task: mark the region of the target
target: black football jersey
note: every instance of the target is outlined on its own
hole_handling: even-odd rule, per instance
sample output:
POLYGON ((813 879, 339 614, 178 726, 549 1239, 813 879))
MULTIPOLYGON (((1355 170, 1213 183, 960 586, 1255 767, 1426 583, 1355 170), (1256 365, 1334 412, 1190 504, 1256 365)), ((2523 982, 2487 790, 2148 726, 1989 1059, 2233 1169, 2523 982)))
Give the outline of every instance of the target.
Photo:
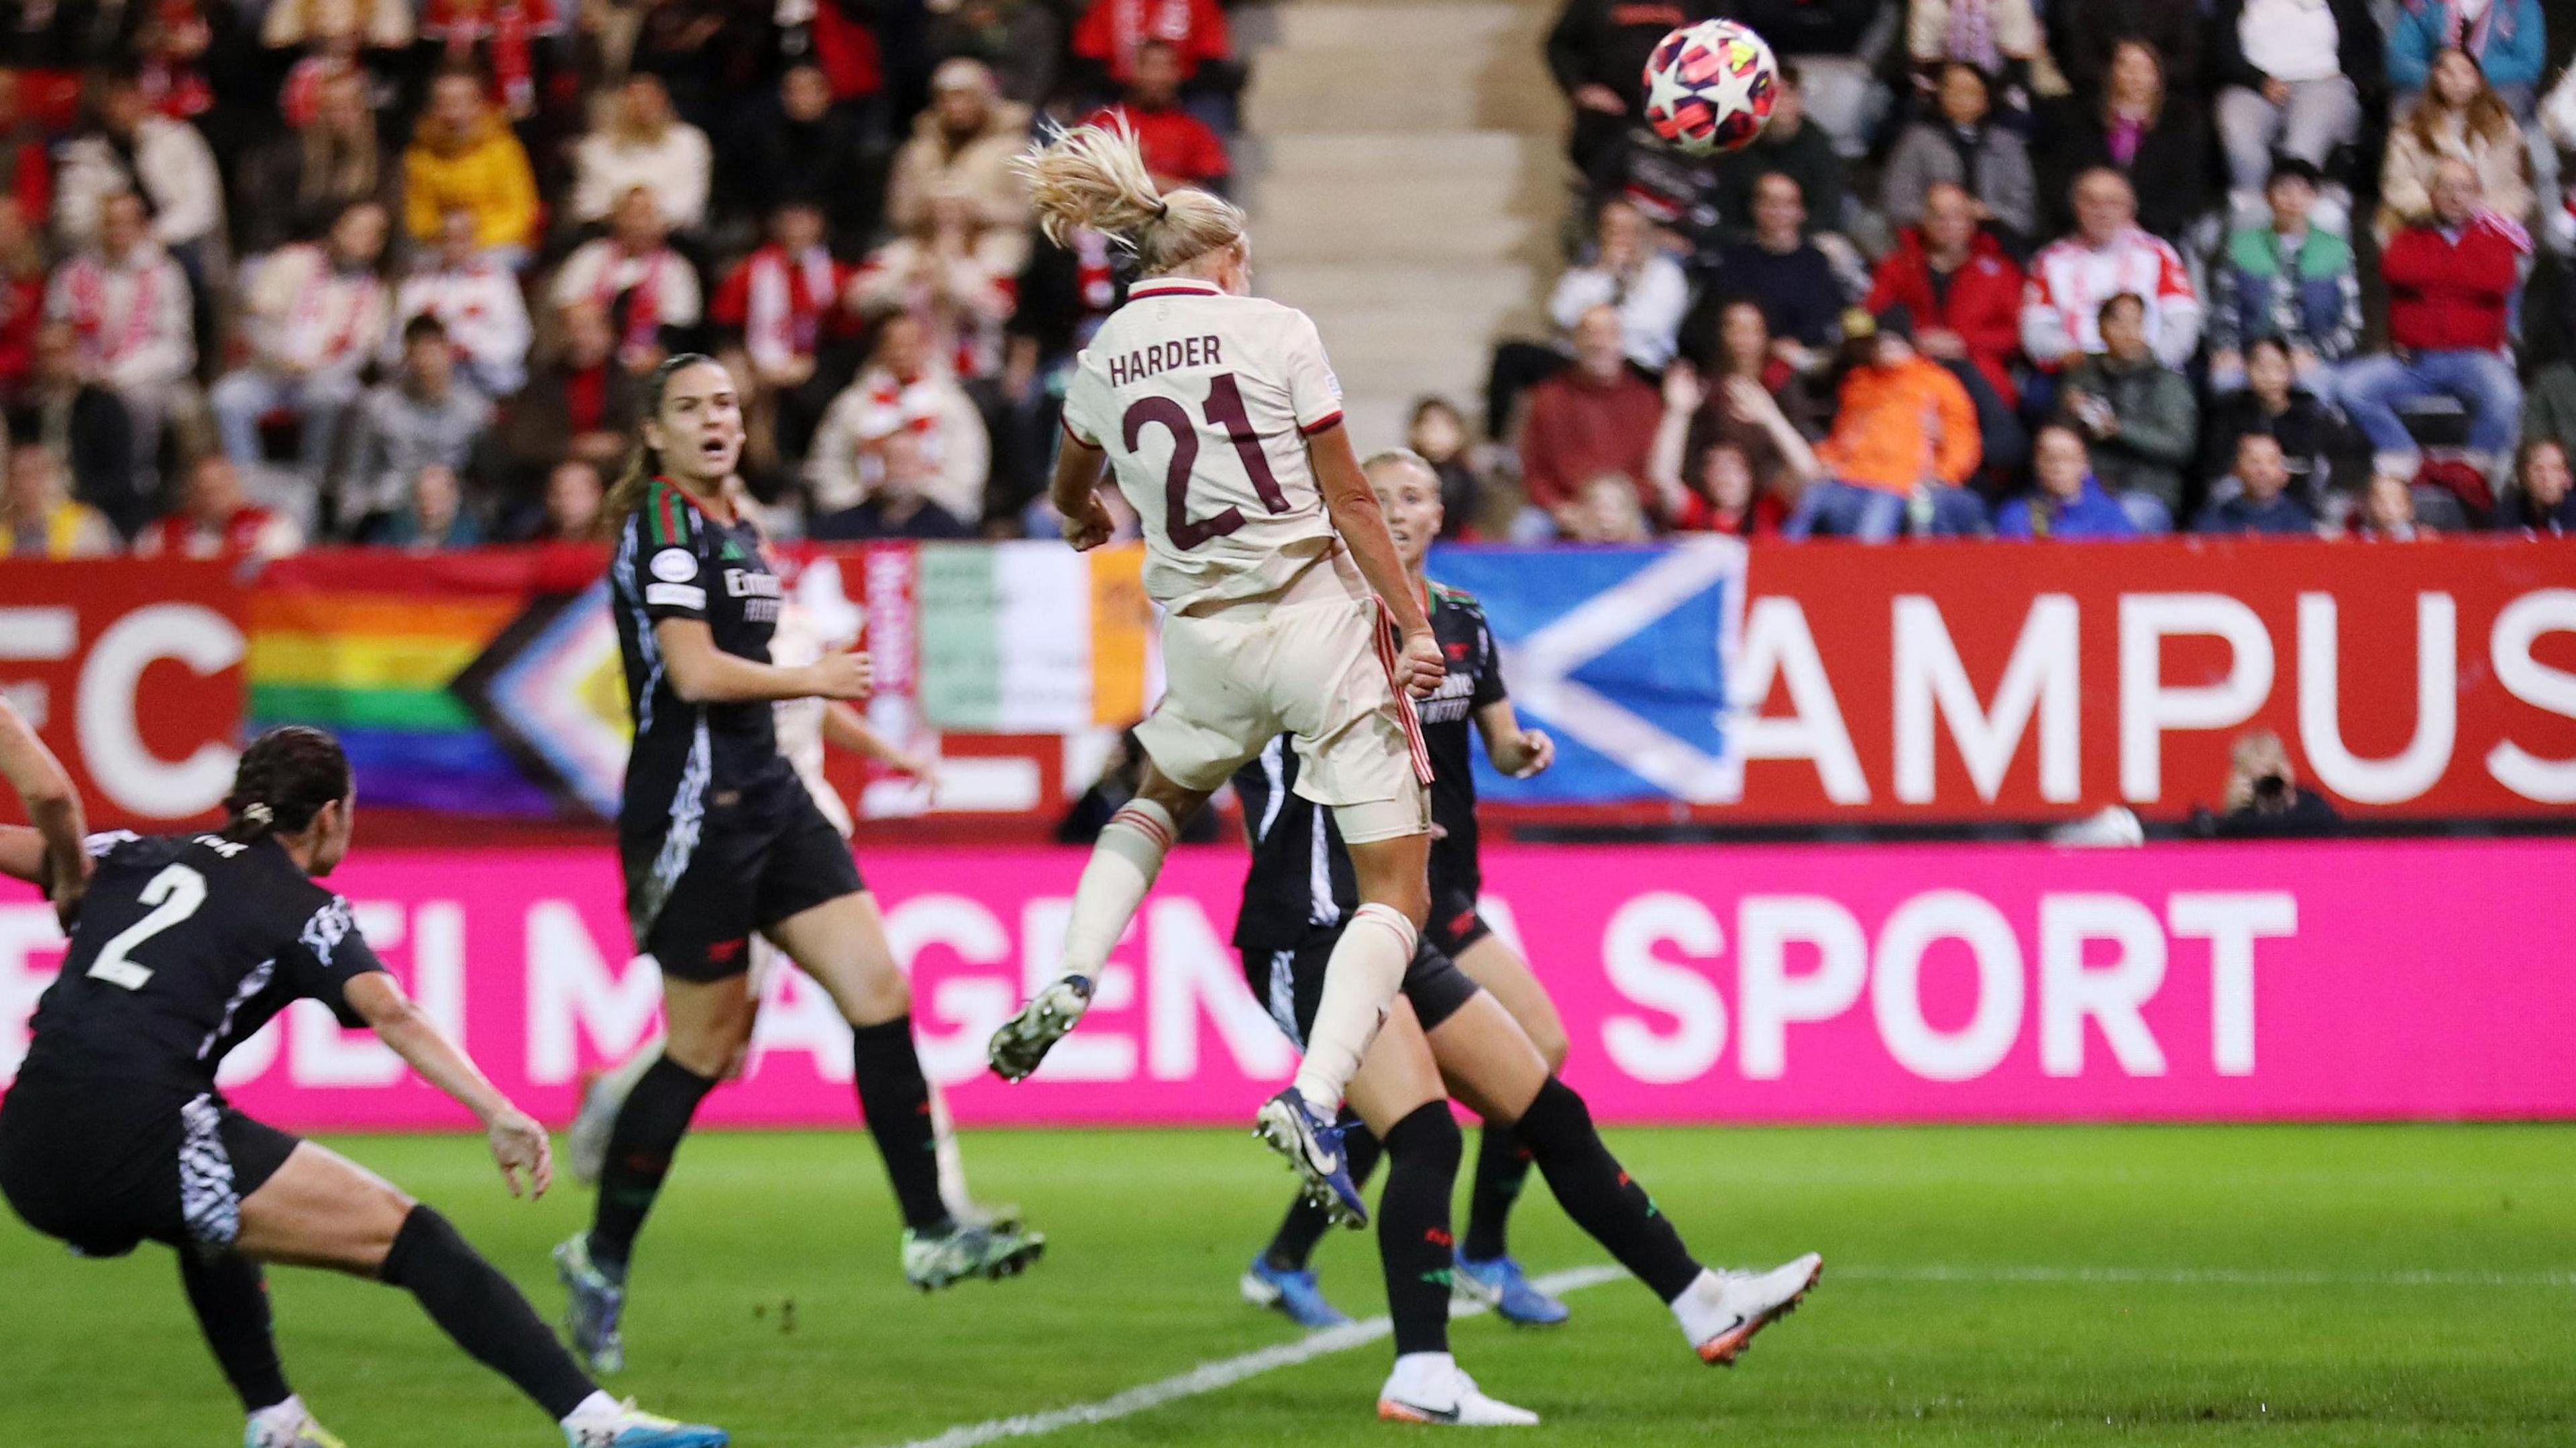
MULTIPOLYGON (((1355 878, 1331 812, 1293 792, 1299 762, 1292 744, 1283 735, 1233 778, 1253 855, 1234 938, 1237 949, 1263 952, 1298 948, 1331 935, 1358 905, 1355 878)), ((1435 779, 1430 787, 1434 832, 1429 872, 1436 902, 1480 895, 1481 873, 1469 736, 1476 711, 1506 697, 1498 652, 1480 604, 1467 592, 1432 583, 1429 616, 1448 671, 1438 692, 1415 703, 1435 779)))
POLYGON ((297 998, 322 1000, 346 1027, 363 1026, 345 998, 345 985, 357 975, 385 969, 356 929, 349 901, 312 880, 273 839, 242 844, 211 835, 138 836, 119 832, 91 837, 95 868, 60 976, 39 1001, 21 1076, 142 1082, 200 1091, 212 1089, 215 1069, 225 1055, 297 998))
POLYGON ((623 525, 611 568, 612 608, 620 638, 630 709, 635 728, 620 812, 621 833, 635 841, 695 828, 710 794, 794 783, 792 767, 779 755, 774 734, 774 706, 766 701, 694 704, 681 699, 667 677, 653 625, 667 618, 706 622, 715 646, 723 652, 766 664, 782 598, 781 583, 765 559, 759 535, 747 520, 728 523, 713 517, 669 481, 656 478, 636 512, 623 525))

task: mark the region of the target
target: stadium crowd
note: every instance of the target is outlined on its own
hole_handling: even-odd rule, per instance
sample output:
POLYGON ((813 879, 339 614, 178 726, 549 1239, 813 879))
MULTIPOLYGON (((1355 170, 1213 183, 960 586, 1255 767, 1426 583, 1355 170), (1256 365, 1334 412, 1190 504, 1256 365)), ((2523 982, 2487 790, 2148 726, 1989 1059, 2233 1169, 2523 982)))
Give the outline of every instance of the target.
MULTIPOLYGON (((1042 490, 1067 368, 1127 280, 1105 242, 1046 242, 1007 163, 1041 122, 1123 114, 1165 180, 1225 189, 1243 63, 1218 0, 57 0, 0 14, 0 402, 9 426, 0 554, 280 554, 316 540, 430 548, 595 536, 642 377, 674 350, 714 350, 744 379, 752 429, 744 477, 778 535, 840 539, 1052 535, 1042 490)), ((1548 298, 1556 335, 1501 346, 1479 431, 1450 399, 1422 399, 1407 440, 1442 472, 1452 534, 1615 541, 1661 534, 2120 536, 2183 529, 2409 537, 2455 528, 2568 529, 2576 429, 2576 208, 2559 189, 2560 146, 2576 147, 2576 75, 2551 64, 2576 25, 2539 0, 1567 0, 1546 54, 1574 109, 1575 257, 1548 298), (1672 26, 1723 12, 1756 26, 1785 59, 1777 114, 1747 152, 1693 161, 1640 128, 1644 54, 1672 26)))
POLYGON ((1569 147, 1583 182, 1576 255, 1551 297, 1556 337, 1499 348, 1487 408, 1497 467, 1517 472, 1526 500, 1512 535, 1619 541, 1693 529, 1759 536, 2099 538, 2193 531, 2408 539, 2463 528, 2566 533, 2576 522, 2568 466, 2576 434, 2576 191, 2560 191, 2561 148, 2576 149, 2576 69, 2561 68, 2576 16, 2527 0, 1566 0, 1546 53, 1575 114, 1569 147), (1656 142, 1642 124, 1644 57, 1671 27, 1721 15, 1751 24, 1783 60, 1776 114, 1755 144, 1732 156, 1696 161, 1656 142))
POLYGON ((1066 369, 1124 281, 1097 237, 1060 249, 1037 234, 1010 162, 1043 118, 1126 117, 1165 180, 1223 189, 1243 67, 1214 0, 55 0, 0 11, 0 402, 9 425, 0 555, 285 553, 319 540, 437 549, 497 540, 595 539, 643 378, 673 351, 715 351, 744 382, 751 435, 743 474, 777 532, 832 538, 1014 536, 1034 525, 1066 369))

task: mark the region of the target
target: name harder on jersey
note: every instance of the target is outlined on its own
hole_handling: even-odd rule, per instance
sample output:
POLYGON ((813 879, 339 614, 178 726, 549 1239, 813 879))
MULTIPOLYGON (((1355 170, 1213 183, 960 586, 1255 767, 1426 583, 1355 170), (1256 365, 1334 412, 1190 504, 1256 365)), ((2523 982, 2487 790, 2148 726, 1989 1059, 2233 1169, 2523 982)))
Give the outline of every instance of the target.
POLYGON ((1218 337, 1210 334, 1154 343, 1109 360, 1107 370, 1111 385, 1121 387, 1165 371, 1179 368, 1223 365, 1218 337))

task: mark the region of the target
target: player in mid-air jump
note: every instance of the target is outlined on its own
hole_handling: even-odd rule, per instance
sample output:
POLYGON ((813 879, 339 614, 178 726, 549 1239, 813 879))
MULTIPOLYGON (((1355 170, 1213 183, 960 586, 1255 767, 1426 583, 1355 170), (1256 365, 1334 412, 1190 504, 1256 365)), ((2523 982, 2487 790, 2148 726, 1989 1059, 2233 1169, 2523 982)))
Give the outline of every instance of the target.
MULTIPOLYGON (((1434 771, 1429 878, 1433 904, 1423 938, 1504 1005, 1555 1071, 1563 1065, 1567 1040, 1556 1009, 1525 958, 1478 913, 1482 879, 1469 736, 1471 723, 1498 770, 1521 779, 1543 772, 1554 762, 1553 743, 1544 732, 1523 727, 1508 697, 1497 647, 1475 597, 1426 579, 1425 560, 1444 523, 1439 478, 1427 462, 1409 451, 1391 449, 1363 462, 1409 578, 1422 597, 1448 666, 1441 687, 1417 706, 1434 771)), ((1356 903, 1332 819, 1287 793, 1298 760, 1276 742, 1235 778, 1255 850, 1233 941, 1240 952, 1271 958, 1329 947, 1356 903)), ((1456 1254, 1457 1289, 1516 1323, 1552 1326, 1570 1315, 1564 1303, 1533 1286, 1507 1248, 1507 1220, 1529 1172, 1530 1156, 1509 1127, 1487 1122, 1481 1134, 1469 1200, 1469 1220, 1456 1254)), ((1309 1259, 1329 1224, 1327 1215, 1300 1197, 1241 1279, 1242 1296, 1308 1327, 1328 1327, 1349 1320, 1323 1298, 1309 1259)), ((1342 1122, 1354 1181, 1363 1181, 1379 1157, 1379 1142, 1345 1109, 1342 1122)))
POLYGON ((297 998, 321 1000, 346 1027, 367 1026, 424 1078, 477 1115, 510 1191, 543 1194, 553 1171, 545 1129, 514 1106, 405 996, 356 930, 349 902, 318 883, 348 852, 355 806, 347 758, 328 734, 296 726, 270 731, 244 750, 219 832, 149 837, 117 832, 81 839, 66 780, 16 716, 0 705, 0 764, 40 827, 0 827, 0 873, 45 884, 59 911, 79 914, 60 976, 41 999, 17 1082, 0 1105, 0 1192, 28 1223, 88 1256, 122 1256, 147 1239, 176 1248, 182 1285, 210 1348, 246 1411, 245 1448, 342 1448, 287 1385, 274 1339, 262 1262, 323 1267, 405 1288, 465 1351, 506 1377, 561 1425, 570 1448, 723 1448, 723 1431, 661 1419, 610 1399, 583 1373, 516 1288, 466 1242, 444 1216, 342 1157, 238 1113, 214 1085, 223 1058, 297 998))
POLYGON ((988 1053, 997 1073, 1018 1080, 1081 1018, 1105 958, 1138 909, 1180 827, 1234 771, 1282 732, 1294 736, 1307 763, 1296 789, 1334 814, 1349 850, 1360 902, 1332 954, 1327 984, 1295 1081, 1261 1108, 1259 1129, 1338 1216, 1364 1218, 1334 1123, 1349 1080, 1396 994, 1428 908, 1429 772, 1409 696, 1438 686, 1442 657, 1342 423, 1339 390, 1312 322, 1298 311, 1250 296, 1250 244, 1241 210, 1199 189, 1159 190, 1126 128, 1092 125, 1061 134, 1023 160, 1043 227, 1060 242, 1089 227, 1133 252, 1144 274, 1085 350, 1069 385, 1051 494, 1076 549, 1105 543, 1113 526, 1097 489, 1111 475, 1144 524, 1146 592, 1164 608, 1165 698, 1135 732, 1149 761, 1136 797, 1109 820, 1077 884, 1059 975, 993 1036, 988 1053))
POLYGON ((726 490, 744 441, 740 399, 730 374, 710 358, 685 354, 665 361, 646 385, 636 458, 607 501, 618 534, 609 578, 635 732, 618 825, 635 946, 658 962, 663 984, 665 1044, 627 1091, 609 1130, 593 1225, 556 1249, 574 1346, 598 1372, 622 1366, 621 1322, 631 1249, 699 1104, 747 1049, 758 1001, 749 984, 750 936, 764 935, 828 992, 853 1031, 853 1073, 862 1113, 880 1151, 905 1225, 901 1258, 906 1280, 924 1289, 1016 1272, 1041 1253, 1044 1239, 1011 1226, 957 1221, 940 1193, 928 1090, 913 1040, 909 984, 886 944, 881 916, 842 837, 777 746, 773 704, 791 698, 864 698, 871 682, 865 655, 833 651, 797 667, 772 663, 768 651, 784 595, 758 534, 726 490))
MULTIPOLYGON (((1711 1364, 1732 1364, 1758 1332, 1794 1307, 1822 1271, 1812 1253, 1761 1274, 1706 1269, 1602 1142, 1581 1097, 1553 1074, 1559 1054, 1543 1051, 1517 1017, 1533 1018, 1561 1042, 1552 1011, 1519 957, 1484 957, 1492 987, 1471 978, 1427 934, 1404 976, 1402 995, 1351 1084, 1351 1104, 1390 1165, 1380 1201, 1378 1240, 1398 1358, 1377 1399, 1381 1417, 1443 1424, 1528 1425, 1537 1415, 1486 1396, 1448 1353, 1447 1324, 1455 1273, 1448 1201, 1464 1147, 1448 1101, 1453 1094, 1487 1121, 1489 1131, 1528 1153, 1566 1213, 1667 1305, 1696 1353, 1711 1364)), ((1351 915, 1345 863, 1328 820, 1293 792, 1302 763, 1292 740, 1281 738, 1237 778, 1254 851, 1237 938, 1249 986, 1293 1041, 1309 1027, 1324 987, 1323 961, 1351 915)), ((1373 457, 1369 465, 1400 545, 1416 559, 1437 525, 1436 484, 1417 458, 1397 452, 1373 457)), ((1489 675, 1492 648, 1472 599, 1455 592, 1432 597, 1436 617, 1447 604, 1450 643, 1468 645, 1460 673, 1489 675)), ((1502 744, 1497 760, 1532 773, 1552 756, 1550 746, 1510 720, 1497 682, 1483 704, 1502 744)), ((1453 864, 1440 872, 1452 913, 1443 930, 1475 954, 1478 932, 1458 915, 1472 914, 1474 879, 1453 864)), ((1282 1232, 1300 1264, 1320 1224, 1293 1216, 1282 1232)), ((1457 724, 1452 765, 1464 776, 1464 724, 1457 724)), ((1486 1296, 1504 1295, 1488 1262, 1486 1296)), ((1482 679, 1456 697, 1478 699, 1482 679)), ((1244 1288, 1258 1297, 1258 1266, 1244 1288)))

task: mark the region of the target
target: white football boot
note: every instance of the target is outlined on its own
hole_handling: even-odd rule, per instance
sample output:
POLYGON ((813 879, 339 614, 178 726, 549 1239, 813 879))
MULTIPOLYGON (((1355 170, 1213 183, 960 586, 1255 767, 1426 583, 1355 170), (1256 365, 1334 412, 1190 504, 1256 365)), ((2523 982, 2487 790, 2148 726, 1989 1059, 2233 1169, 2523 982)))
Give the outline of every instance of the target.
POLYGON ((1536 1413, 1489 1398, 1447 1352, 1429 1352, 1401 1355, 1379 1395, 1378 1412, 1380 1419, 1450 1426, 1531 1426, 1541 1422, 1536 1413))
POLYGON ((1763 1274, 1706 1270, 1670 1307, 1692 1346, 1705 1363, 1730 1367, 1758 1332, 1794 1309, 1822 1275, 1822 1257, 1810 1252, 1763 1274))
POLYGON ((244 1436, 245 1448, 345 1448, 343 1442, 312 1418, 299 1396, 290 1396, 286 1401, 249 1415, 244 1436))

